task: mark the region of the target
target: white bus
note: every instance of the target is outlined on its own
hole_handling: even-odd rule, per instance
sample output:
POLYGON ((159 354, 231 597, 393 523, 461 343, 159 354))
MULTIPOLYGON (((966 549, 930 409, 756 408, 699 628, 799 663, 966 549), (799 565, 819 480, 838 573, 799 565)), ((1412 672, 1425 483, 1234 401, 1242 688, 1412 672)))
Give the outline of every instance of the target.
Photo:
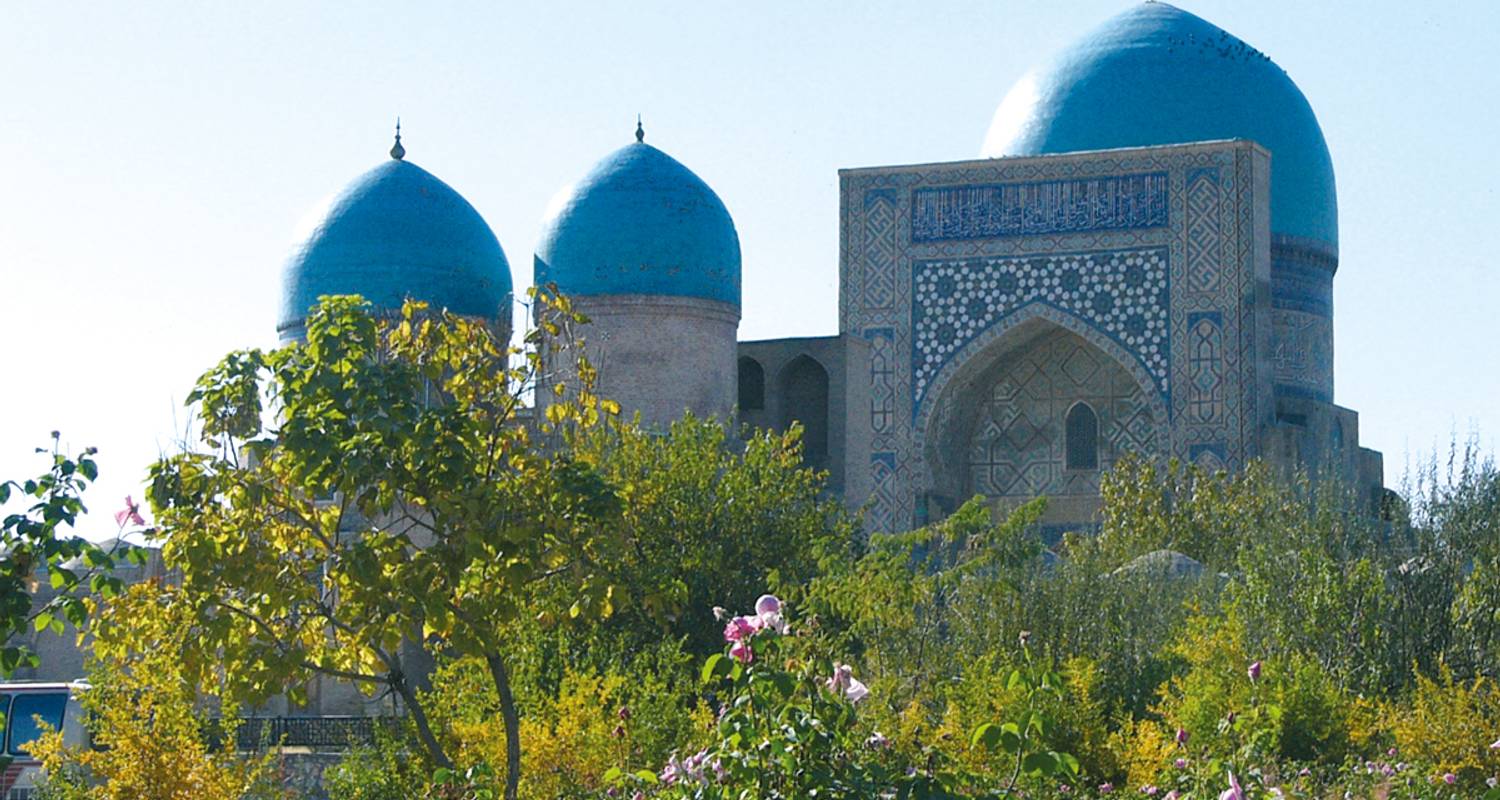
POLYGON ((0 800, 32 800, 41 771, 39 762, 28 753, 26 746, 38 737, 42 729, 39 720, 54 729, 62 731, 65 745, 83 746, 89 741, 77 695, 88 688, 87 683, 0 682, 0 711, 4 716, 4 734, 0 744, 9 763, 0 774, 0 800))

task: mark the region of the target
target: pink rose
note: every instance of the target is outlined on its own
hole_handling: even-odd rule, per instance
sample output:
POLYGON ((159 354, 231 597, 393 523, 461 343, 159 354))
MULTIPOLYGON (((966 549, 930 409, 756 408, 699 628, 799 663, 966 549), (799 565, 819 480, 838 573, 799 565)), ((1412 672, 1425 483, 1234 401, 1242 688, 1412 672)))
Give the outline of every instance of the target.
POLYGON ((748 664, 752 662, 754 658, 754 654, 749 642, 743 641, 736 641, 731 647, 729 652, 732 657, 744 664, 748 664))
POLYGON ((732 618, 726 625, 724 632, 725 640, 731 642, 740 642, 748 639, 759 629, 756 618, 740 616, 732 618))
POLYGON ((770 594, 766 594, 759 597, 755 604, 755 610, 758 615, 764 615, 781 613, 781 601, 775 596, 770 594))
POLYGON ((836 663, 834 667, 834 675, 825 681, 825 686, 832 692, 841 693, 852 703, 857 703, 868 695, 868 688, 852 675, 852 669, 849 665, 836 663))

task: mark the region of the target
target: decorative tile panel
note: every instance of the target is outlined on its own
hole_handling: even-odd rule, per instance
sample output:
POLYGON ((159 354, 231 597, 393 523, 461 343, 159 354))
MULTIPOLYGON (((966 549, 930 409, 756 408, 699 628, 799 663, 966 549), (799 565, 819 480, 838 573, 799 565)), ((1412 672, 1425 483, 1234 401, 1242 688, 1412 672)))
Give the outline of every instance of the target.
MULTIPOLYGON (((841 172, 840 332, 870 341, 870 413, 860 436, 873 481, 886 482, 869 500, 890 512, 868 518, 873 530, 897 530, 916 524, 925 498, 947 508, 971 477, 973 461, 970 434, 987 402, 975 400, 976 380, 994 380, 988 367, 1030 345, 1024 337, 1052 326, 1074 334, 1131 376, 1143 405, 1106 404, 1117 423, 1109 431, 1117 445, 1190 461, 1190 447, 1213 445, 1197 455, 1234 468, 1256 454, 1276 364, 1265 348, 1280 341, 1268 329, 1277 312, 1261 287, 1272 267, 1275 242, 1260 238, 1269 228, 1269 154, 1250 142, 1215 142, 1113 151, 848 170, 841 172)), ((1304 363, 1294 352, 1286 363, 1304 363)))
POLYGON ((967 466, 970 478, 964 493, 976 492, 995 497, 1073 496, 1097 494, 1100 474, 1126 452, 1151 452, 1157 443, 1154 414, 1137 381, 1108 355, 1072 333, 1059 332, 1012 358, 988 390, 969 439, 967 466), (1070 470, 1065 468, 1065 418, 1070 408, 1077 402, 1087 403, 1098 418, 1098 470, 1070 470))
POLYGON ((1199 292, 1212 293, 1219 288, 1223 266, 1220 251, 1220 199, 1218 170, 1205 168, 1194 171, 1188 176, 1186 242, 1187 267, 1191 288, 1199 292))
POLYGON ((871 343, 870 364, 870 427, 877 440, 888 435, 891 431, 895 415, 895 358, 893 332, 890 328, 870 328, 865 331, 865 338, 871 343))
POLYGON ((1188 409, 1191 420, 1197 423, 1211 423, 1219 421, 1224 413, 1224 371, 1222 315, 1216 312, 1188 314, 1189 362, 1188 409))
POLYGON ((1168 223, 1168 177, 1163 171, 1144 174, 1103 176, 1098 178, 919 189, 912 193, 911 220, 912 243, 1157 227, 1168 223))
POLYGON ((1114 252, 1061 254, 1023 258, 925 262, 913 266, 913 365, 913 386, 919 406, 932 378, 968 342, 1015 311, 1034 303, 1049 305, 1088 322, 1134 355, 1151 376, 1162 394, 1167 394, 1168 333, 1167 328, 1168 280, 1165 248, 1114 252))
POLYGON ((894 305, 895 297, 897 246, 897 223, 894 193, 889 191, 872 191, 866 197, 864 250, 865 248, 865 268, 863 272, 863 291, 861 301, 863 307, 868 310, 889 309, 894 305))
POLYGON ((1272 357, 1276 393, 1327 401, 1332 401, 1332 323, 1328 317, 1276 309, 1271 313, 1273 346, 1272 357))

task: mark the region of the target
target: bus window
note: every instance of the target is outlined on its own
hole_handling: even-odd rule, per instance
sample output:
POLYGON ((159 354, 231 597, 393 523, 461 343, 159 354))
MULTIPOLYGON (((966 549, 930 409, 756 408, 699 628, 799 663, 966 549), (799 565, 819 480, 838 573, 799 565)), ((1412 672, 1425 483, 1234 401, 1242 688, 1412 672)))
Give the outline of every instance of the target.
POLYGON ((7 720, 9 732, 7 752, 13 756, 24 756, 28 754, 23 747, 40 737, 42 730, 35 718, 40 717, 53 731, 62 729, 64 711, 68 696, 66 692, 50 693, 22 693, 15 695, 7 720))

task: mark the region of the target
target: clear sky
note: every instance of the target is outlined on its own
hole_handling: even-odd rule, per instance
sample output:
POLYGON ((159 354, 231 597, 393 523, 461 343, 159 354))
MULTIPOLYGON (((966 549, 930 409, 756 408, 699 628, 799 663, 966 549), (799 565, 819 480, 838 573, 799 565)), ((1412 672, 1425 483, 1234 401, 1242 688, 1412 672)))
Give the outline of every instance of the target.
MULTIPOLYGON (((148 462, 174 445, 187 420, 180 403, 198 374, 232 348, 274 345, 279 271, 301 217, 323 197, 387 157, 393 119, 402 116, 408 157, 462 192, 487 219, 507 252, 518 289, 530 283, 531 255, 547 200, 604 154, 631 141, 636 113, 643 114, 650 142, 672 154, 713 185, 735 218, 744 251, 744 339, 836 333, 838 168, 976 158, 995 106, 1027 68, 1129 4, 1127 0, 917 2, 313 3, 52 3, 0 0, 0 477, 21 477, 43 466, 30 452, 56 428, 72 446, 97 445, 103 476, 89 498, 96 512, 113 511, 127 491, 138 495, 148 462)), ((1339 189, 1341 267, 1335 282, 1336 400, 1361 412, 1361 443, 1385 451, 1387 483, 1398 483, 1407 460, 1476 429, 1491 452, 1500 433, 1500 69, 1500 5, 1490 0, 1435 3, 1184 0, 1180 3, 1270 55, 1298 82, 1319 116, 1333 156, 1339 189)), ((88 533, 108 533, 108 514, 96 513, 88 533)))

